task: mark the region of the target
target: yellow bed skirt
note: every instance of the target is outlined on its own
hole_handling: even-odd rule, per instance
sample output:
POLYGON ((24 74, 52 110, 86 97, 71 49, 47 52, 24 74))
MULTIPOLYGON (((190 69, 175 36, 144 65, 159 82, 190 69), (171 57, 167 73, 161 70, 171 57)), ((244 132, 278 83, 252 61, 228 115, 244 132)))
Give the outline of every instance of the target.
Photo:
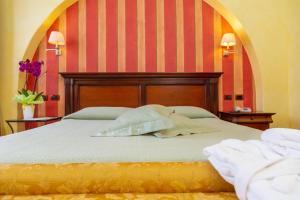
POLYGON ((224 199, 236 199, 233 187, 222 179, 212 166, 207 162, 160 162, 156 163, 92 163, 70 164, 0 164, 0 195, 0 199, 17 199, 21 197, 31 199, 29 195, 34 195, 34 197, 39 197, 36 195, 42 195, 44 199, 87 199, 91 200, 98 199, 134 199, 224 199))
POLYGON ((234 193, 183 193, 161 194, 136 194, 126 193, 124 194, 78 194, 56 195, 38 195, 18 196, 8 195, 0 196, 0 200, 238 200, 234 193))

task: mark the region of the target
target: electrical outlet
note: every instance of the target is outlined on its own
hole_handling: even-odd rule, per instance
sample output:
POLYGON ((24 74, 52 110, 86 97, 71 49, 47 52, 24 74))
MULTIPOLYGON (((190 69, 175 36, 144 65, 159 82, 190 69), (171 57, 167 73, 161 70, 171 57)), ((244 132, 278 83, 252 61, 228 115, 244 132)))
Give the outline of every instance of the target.
POLYGON ((232 95, 224 95, 224 100, 232 100, 232 95))
POLYGON ((52 101, 59 101, 60 100, 60 96, 56 94, 57 95, 52 95, 51 98, 52 101))
POLYGON ((243 95, 235 95, 235 100, 243 100, 243 95))

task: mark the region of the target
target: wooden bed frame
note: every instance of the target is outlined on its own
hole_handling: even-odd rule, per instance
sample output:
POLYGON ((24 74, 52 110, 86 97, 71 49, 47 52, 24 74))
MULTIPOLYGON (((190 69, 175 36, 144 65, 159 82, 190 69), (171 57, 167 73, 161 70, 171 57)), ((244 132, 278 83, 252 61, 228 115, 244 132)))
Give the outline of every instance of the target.
POLYGON ((65 113, 66 115, 86 107, 99 106, 113 106, 136 107, 148 104, 159 104, 167 106, 177 106, 182 105, 202 107, 216 114, 218 113, 218 80, 222 73, 217 73, 60 73, 63 77, 65 81, 65 113))

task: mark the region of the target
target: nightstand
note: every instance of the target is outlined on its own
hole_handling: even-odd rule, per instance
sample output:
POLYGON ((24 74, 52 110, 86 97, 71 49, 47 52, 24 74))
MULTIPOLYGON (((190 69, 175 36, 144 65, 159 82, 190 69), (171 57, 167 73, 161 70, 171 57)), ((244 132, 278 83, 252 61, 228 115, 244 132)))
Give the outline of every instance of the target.
POLYGON ((254 128, 262 130, 265 130, 269 128, 269 124, 273 122, 272 117, 275 113, 254 112, 249 113, 235 112, 219 112, 220 118, 223 120, 238 124, 254 128))
POLYGON ((10 123, 29 123, 40 122, 45 123, 45 124, 49 122, 53 122, 61 120, 62 117, 40 117, 40 118, 24 119, 18 119, 6 120, 6 122, 10 128, 12 133, 14 133, 13 127, 12 127, 10 123))

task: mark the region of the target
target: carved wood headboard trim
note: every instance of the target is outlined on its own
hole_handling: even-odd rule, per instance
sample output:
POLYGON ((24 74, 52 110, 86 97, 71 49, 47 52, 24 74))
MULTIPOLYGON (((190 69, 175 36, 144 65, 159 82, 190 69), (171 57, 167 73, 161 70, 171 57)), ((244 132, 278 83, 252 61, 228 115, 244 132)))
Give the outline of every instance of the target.
MULTIPOLYGON (((204 90, 202 98, 204 98, 201 105, 212 112, 216 114, 218 113, 218 80, 222 73, 223 72, 209 73, 72 73, 66 72, 68 73, 60 73, 65 81, 65 113, 66 115, 81 109, 81 103, 83 102, 82 95, 80 97, 81 88, 92 88, 106 86, 136 86, 138 93, 137 106, 145 105, 149 98, 146 93, 147 87, 155 86, 162 87, 162 92, 169 89, 163 86, 174 86, 175 92, 177 87, 182 89, 183 85, 187 87, 187 89, 194 87, 191 91, 196 92, 195 87, 197 87, 204 90)), ((173 102, 177 102, 175 98, 173 102)), ((172 99, 167 100, 172 102, 172 99)))

